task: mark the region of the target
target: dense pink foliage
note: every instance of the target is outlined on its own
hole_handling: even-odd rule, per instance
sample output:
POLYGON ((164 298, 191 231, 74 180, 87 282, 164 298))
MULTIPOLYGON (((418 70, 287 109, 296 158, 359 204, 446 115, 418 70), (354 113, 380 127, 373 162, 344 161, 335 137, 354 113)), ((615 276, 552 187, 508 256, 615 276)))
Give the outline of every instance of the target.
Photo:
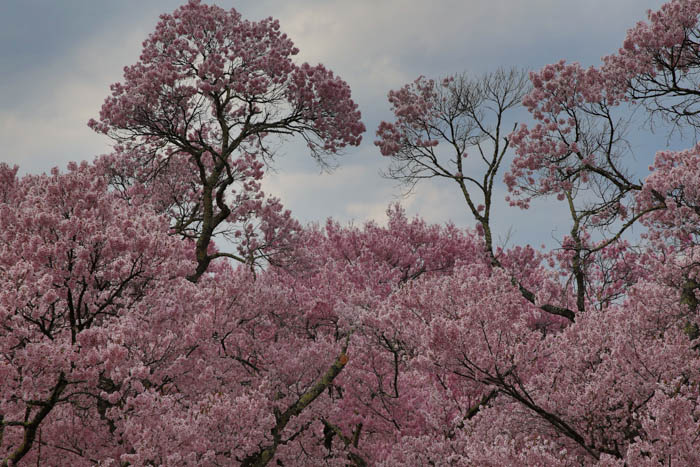
MULTIPOLYGON (((60 446, 69 446, 78 451, 91 447, 99 457, 110 456, 117 440, 110 442, 111 406, 135 391, 143 391, 143 378, 165 379, 192 325, 178 310, 191 301, 185 297, 195 292, 183 277, 192 267, 190 248, 167 235, 167 219, 156 215, 146 208, 130 206, 106 192, 106 180, 98 176, 93 168, 85 165, 69 167, 69 173, 26 177, 13 183, 14 195, 0 205, 3 229, 0 251, 1 290, 0 299, 1 344, 3 359, 1 368, 2 416, 5 424, 44 420, 40 434, 60 446), (84 425, 79 431, 67 427, 84 425), (44 408, 52 411, 42 415, 44 408)), ((21 425, 4 427, 3 458, 18 447, 22 435, 21 425)), ((47 447, 44 451, 49 459, 59 454, 47 447)))
POLYGON ((502 251, 490 244, 488 175, 499 168, 499 159, 482 150, 483 135, 476 131, 466 148, 455 147, 455 134, 473 124, 488 136, 498 133, 499 125, 482 128, 488 114, 504 97, 479 82, 458 90, 454 78, 444 79, 441 86, 453 92, 440 94, 440 86, 422 77, 388 96, 396 121, 380 123, 376 144, 398 169, 389 175, 416 183, 428 173, 456 180, 484 238, 487 256, 447 277, 421 280, 389 297, 389 310, 400 318, 403 334, 410 335, 416 315, 421 316, 410 341, 412 361, 428 360, 424 369, 442 382, 423 393, 423 399, 442 402, 427 410, 423 432, 402 437, 384 463, 388 465, 591 465, 697 465, 698 415, 698 365, 698 232, 700 160, 696 146, 686 151, 659 151, 645 180, 634 174, 626 160, 631 152, 624 135, 631 108, 639 106, 682 130, 684 125, 696 131, 699 1, 673 0, 631 29, 619 53, 604 58, 602 67, 585 67, 560 61, 530 74, 532 88, 521 100, 535 122, 518 126, 501 144, 514 146, 515 156, 505 177, 511 204, 527 209, 534 197, 553 196, 564 203, 571 216, 571 231, 560 240, 561 248, 541 254, 528 247, 502 251), (463 171, 458 162, 476 147, 486 165, 486 174, 463 171), (637 223, 646 227, 640 243, 622 238, 637 223), (421 300, 404 302, 405 314, 393 300, 416 295, 421 300), (474 193, 483 195, 486 205, 474 207, 474 193), (452 414, 433 425, 428 421, 439 414, 452 414), (440 156, 454 146, 456 150, 448 161, 440 156), (470 309, 470 299, 484 306, 470 309), (502 96, 487 103, 486 96, 502 96), (449 105, 455 95, 460 105, 449 105), (459 119, 460 111, 472 118, 459 119))
POLYGON ((697 31, 700 1, 673 0, 629 31, 622 49, 597 68, 557 62, 531 74, 528 88, 519 72, 496 72, 476 81, 459 74, 437 82, 423 77, 388 95, 395 121, 380 123, 376 144, 392 162, 391 176, 414 185, 422 178, 441 177, 457 187, 476 223, 474 230, 428 224, 391 205, 384 225, 343 226, 334 221, 303 227, 260 189, 268 133, 303 134, 317 155, 359 142, 362 127, 347 85, 321 66, 294 65, 295 48, 273 20, 246 22, 237 13, 191 1, 172 15, 163 16, 137 64, 125 70, 125 83, 115 85, 94 127, 119 141, 116 153, 45 175, 17 176, 18 168, 0 164, 0 465, 246 465, 659 466, 699 466, 700 394, 700 145, 681 151, 659 150, 646 177, 633 176, 619 120, 636 104, 677 124, 691 124, 654 97, 655 89, 693 109, 694 95, 657 78, 671 54, 680 77, 691 81, 697 72, 697 31), (534 196, 554 196, 569 208, 571 228, 551 252, 525 245, 499 249, 492 240, 491 222, 494 180, 511 147, 515 153, 505 180, 514 204, 526 209, 534 196), (522 104, 534 120, 509 134, 500 128, 508 110, 522 104), (212 237, 223 232, 238 245, 237 253, 220 252, 212 237), (481 170, 464 163, 468 151, 482 160, 481 170), (644 230, 640 238, 625 235, 636 224, 644 230))

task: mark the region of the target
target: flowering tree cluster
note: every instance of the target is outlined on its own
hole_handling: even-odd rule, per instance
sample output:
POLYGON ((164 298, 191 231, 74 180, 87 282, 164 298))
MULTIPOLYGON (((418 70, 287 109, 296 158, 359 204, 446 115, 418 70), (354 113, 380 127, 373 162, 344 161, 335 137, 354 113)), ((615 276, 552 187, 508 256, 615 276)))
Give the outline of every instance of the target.
POLYGON ((498 71, 476 79, 461 74, 437 81, 421 77, 388 96, 396 120, 379 124, 376 144, 391 161, 387 175, 412 186, 426 177, 454 182, 475 222, 474 230, 428 224, 391 205, 385 225, 342 226, 335 222, 302 227, 280 203, 262 194, 259 184, 273 153, 270 136, 301 135, 319 160, 359 141, 364 129, 346 84, 322 66, 296 65, 290 58, 298 52, 273 19, 249 23, 238 14, 192 0, 171 15, 163 15, 136 65, 125 69, 124 83, 114 85, 93 128, 116 140, 115 153, 47 174, 18 177, 16 169, 0 163, 0 465, 343 465, 591 465, 618 466, 699 465, 700 393, 700 145, 683 151, 659 150, 645 178, 633 174, 623 130, 632 106, 673 123, 673 130, 696 126, 700 0, 672 0, 629 31, 622 48, 596 68, 558 62, 536 72, 498 71), (533 198, 550 196, 566 205, 572 226, 558 248, 546 252, 527 246, 497 248, 493 239, 494 184, 504 176, 511 204, 527 210, 533 198), (531 122, 505 129, 511 110, 522 105, 530 112, 531 122), (236 252, 220 251, 215 241, 218 234, 236 244, 236 252), (644 232, 638 239, 626 235, 637 224, 644 232))
MULTIPOLYGON (((698 329, 697 224, 698 149, 658 152, 649 176, 642 180, 629 168, 630 146, 624 138, 632 108, 639 107, 672 124, 672 130, 695 129, 698 21, 700 1, 673 0, 630 30, 619 53, 604 58, 602 66, 586 68, 560 61, 530 74, 530 90, 509 94, 510 89, 520 89, 518 74, 499 72, 464 86, 462 77, 449 78, 437 83, 421 79, 388 96, 397 120, 380 124, 376 143, 392 161, 390 176, 415 183, 427 174, 455 180, 483 236, 491 273, 479 272, 480 290, 487 290, 488 281, 500 275, 522 299, 509 302, 507 292, 498 292, 501 301, 489 304, 488 297, 474 291, 487 309, 470 311, 467 303, 448 312, 456 327, 423 347, 433 364, 448 369, 460 388, 479 388, 472 398, 476 405, 458 404, 466 416, 436 444, 436 432, 412 439, 413 453, 401 442, 391 463, 493 465, 577 465, 595 463, 606 465, 696 465, 697 432, 700 427, 697 408, 698 329), (514 147, 515 155, 505 178, 511 204, 527 210, 533 197, 551 196, 565 204, 571 216, 571 228, 556 250, 540 253, 528 248, 496 249, 491 241, 489 175, 499 168, 498 146, 491 135, 501 135, 501 147, 514 147), (509 96, 528 110, 534 123, 521 125, 508 135, 498 132, 509 96), (465 153, 481 154, 486 170, 464 174, 465 153), (646 228, 641 240, 631 243, 623 238, 634 224, 646 228), (509 85, 493 100, 494 81, 502 83, 505 76, 509 85), (473 138, 461 147, 456 137, 460 132, 473 138), (493 156, 484 158, 483 141, 489 141, 493 156), (485 200, 479 207, 473 193, 485 200)), ((443 294, 431 304, 410 304, 409 309, 431 310, 429 318, 444 326, 445 318, 439 318, 455 295, 464 300, 470 293, 443 294)))

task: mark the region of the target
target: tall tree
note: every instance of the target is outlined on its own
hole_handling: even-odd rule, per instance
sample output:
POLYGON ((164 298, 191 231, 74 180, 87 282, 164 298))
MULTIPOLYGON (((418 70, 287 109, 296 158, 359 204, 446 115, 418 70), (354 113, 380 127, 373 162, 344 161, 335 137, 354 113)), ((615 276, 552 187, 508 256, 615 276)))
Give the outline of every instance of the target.
POLYGON ((155 30, 144 43, 139 62, 124 69, 124 82, 111 85, 112 95, 106 99, 98 119, 88 122, 94 130, 108 135, 116 141, 116 155, 102 162, 126 195, 134 184, 172 215, 174 232, 196 241, 197 268, 189 278, 196 282, 214 258, 227 257, 245 263, 272 257, 274 253, 289 246, 289 240, 300 228, 282 208, 277 199, 266 199, 260 188, 264 164, 274 154, 270 136, 301 136, 317 161, 323 164, 346 145, 359 145, 364 129, 357 106, 351 99, 349 86, 322 65, 296 64, 291 59, 299 51, 271 17, 254 23, 245 19, 233 8, 229 11, 192 0, 171 14, 163 15, 155 30), (212 238, 222 232, 239 246, 237 253, 211 251, 212 238))

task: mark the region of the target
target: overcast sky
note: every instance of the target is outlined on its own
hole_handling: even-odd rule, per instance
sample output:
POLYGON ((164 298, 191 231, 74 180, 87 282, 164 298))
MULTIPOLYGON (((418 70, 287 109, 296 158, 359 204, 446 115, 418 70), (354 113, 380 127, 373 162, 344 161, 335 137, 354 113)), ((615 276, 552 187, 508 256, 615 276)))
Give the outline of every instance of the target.
MULTIPOLYGON (((391 119, 385 95, 422 74, 433 78, 464 71, 477 75, 503 66, 536 69, 562 58, 588 65, 599 64, 600 57, 617 51, 627 30, 644 17, 647 9, 656 9, 664 2, 656 0, 414 0, 220 0, 215 3, 227 9, 234 7, 250 20, 271 16, 280 20, 281 26, 301 51, 297 60, 324 64, 349 83, 368 130, 360 147, 345 152, 336 171, 323 175, 299 145, 289 144, 282 148, 276 172, 265 181, 265 190, 281 197, 285 205, 303 222, 322 221, 331 216, 343 222, 382 218, 386 208, 402 191, 377 174, 389 164, 372 143, 378 122, 391 119)), ((109 150, 109 140, 88 130, 86 120, 96 116, 110 84, 121 80, 122 67, 136 62, 142 42, 153 29, 160 13, 174 11, 183 1, 165 0, 0 0, 0 161, 20 165, 21 173, 42 172, 73 160, 89 160, 109 150)), ((499 203, 496 207, 496 229, 503 237, 510 226, 515 242, 550 243, 554 219, 563 214, 554 204, 540 204, 523 213, 499 203)), ((452 185, 426 184, 402 202, 410 214, 418 213, 431 222, 452 221, 461 226, 472 224, 452 185)), ((644 141, 638 163, 647 167, 654 153, 644 141)))

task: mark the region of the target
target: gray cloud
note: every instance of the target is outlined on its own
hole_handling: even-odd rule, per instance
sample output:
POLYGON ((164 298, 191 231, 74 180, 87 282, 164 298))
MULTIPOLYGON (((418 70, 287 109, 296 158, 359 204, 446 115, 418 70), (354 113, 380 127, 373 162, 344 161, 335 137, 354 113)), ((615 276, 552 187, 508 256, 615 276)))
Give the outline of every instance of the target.
MULTIPOLYGON (((431 2, 412 0, 267 0, 234 2, 237 9, 247 18, 275 17, 301 50, 300 61, 322 62, 349 82, 368 129, 363 144, 340 158, 341 169, 323 175, 306 155, 303 146, 294 142, 282 145, 278 169, 265 183, 266 190, 277 195, 302 221, 322 221, 329 215, 343 221, 381 218, 386 207, 400 191, 377 174, 387 163, 372 144, 375 127, 381 120, 390 118, 385 94, 422 74, 433 77, 466 70, 476 74, 505 65, 535 69, 561 58, 590 65, 618 48, 627 29, 645 16, 646 9, 660 7, 660 0, 442 0, 431 2)), ((86 128, 86 121, 97 114, 110 84, 120 80, 122 67, 136 61, 142 41, 154 27, 159 13, 172 11, 181 3, 175 0, 102 2, 83 0, 11 0, 0 2, 0 134, 3 144, 0 161, 20 164, 23 172, 39 172, 75 160, 90 159, 109 150, 109 142, 86 128)), ((428 221, 443 222, 450 219, 462 226, 471 224, 456 193, 450 186, 426 183, 418 188, 414 196, 403 201, 410 213, 421 213, 428 221)), ((515 239, 539 244, 550 237, 549 219, 554 203, 524 214, 501 203, 495 207, 503 220, 496 227, 503 236, 510 225, 518 225, 515 239)), ((222 7, 230 8, 233 2, 219 2, 222 7)))

